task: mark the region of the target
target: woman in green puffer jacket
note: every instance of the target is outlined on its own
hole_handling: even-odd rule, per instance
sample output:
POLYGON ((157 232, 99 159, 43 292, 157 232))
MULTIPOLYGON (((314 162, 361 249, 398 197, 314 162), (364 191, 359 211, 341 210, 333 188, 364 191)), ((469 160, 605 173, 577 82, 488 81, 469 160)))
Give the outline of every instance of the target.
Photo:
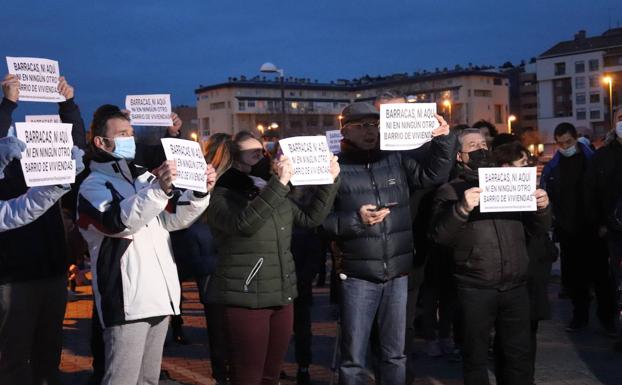
POLYGON ((273 168, 275 173, 268 181, 249 175, 251 168, 261 160, 264 152, 262 143, 250 134, 242 131, 234 139, 233 167, 221 176, 212 195, 207 217, 215 239, 219 256, 217 268, 210 284, 210 300, 225 305, 225 321, 230 356, 231 374, 231 385, 278 384, 280 367, 286 353, 293 326, 293 299, 297 296, 295 266, 290 249, 292 226, 315 227, 320 226, 331 209, 338 187, 339 166, 336 157, 332 157, 330 170, 335 183, 320 187, 314 199, 308 207, 299 207, 288 198, 289 189, 288 184, 293 172, 291 161, 283 156, 274 162, 273 168))

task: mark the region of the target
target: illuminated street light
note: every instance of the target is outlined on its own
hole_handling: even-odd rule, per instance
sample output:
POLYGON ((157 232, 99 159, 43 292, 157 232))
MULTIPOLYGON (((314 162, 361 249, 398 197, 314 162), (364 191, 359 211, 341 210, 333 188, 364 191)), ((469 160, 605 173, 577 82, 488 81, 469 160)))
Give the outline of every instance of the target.
POLYGON ((449 99, 445 99, 443 102, 443 106, 447 108, 449 113, 449 124, 451 124, 452 120, 452 105, 450 100, 449 99))
POLYGON ((417 102, 417 96, 415 95, 408 95, 406 98, 406 99, 408 103, 412 103, 417 102))
POLYGON ((517 120, 516 116, 512 115, 511 114, 508 118, 508 131, 511 135, 512 131, 512 122, 517 120))
POLYGON ((190 134, 192 140, 196 142, 198 141, 198 136, 196 132, 192 132, 191 135, 190 134))
POLYGON ((609 110, 610 124, 610 128, 613 128, 614 124, 613 119, 613 103, 612 94, 613 78, 610 76, 604 76, 602 79, 603 83, 608 84, 609 88, 609 110))

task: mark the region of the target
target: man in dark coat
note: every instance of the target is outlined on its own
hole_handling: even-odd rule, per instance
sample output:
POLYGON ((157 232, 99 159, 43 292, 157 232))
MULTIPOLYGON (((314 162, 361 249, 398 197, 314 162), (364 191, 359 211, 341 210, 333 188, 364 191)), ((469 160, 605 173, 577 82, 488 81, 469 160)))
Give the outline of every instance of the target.
POLYGON ((458 300, 463 318, 463 370, 465 385, 479 385, 488 384, 488 351, 490 330, 494 326, 504 353, 504 385, 524 385, 529 383, 530 330, 529 301, 526 285, 529 258, 527 252, 525 234, 544 234, 550 226, 550 213, 548 209, 548 197, 544 190, 536 190, 535 195, 538 210, 534 212, 500 213, 481 213, 478 208, 481 190, 478 186, 478 168, 492 165, 485 138, 478 129, 465 129, 459 135, 460 151, 455 155, 458 162, 458 178, 440 187, 435 198, 431 228, 431 238, 440 245, 452 248, 455 267, 454 275, 458 288, 458 300))
MULTIPOLYGON (((590 313, 590 290, 593 286, 598 306, 598 316, 604 329, 614 336, 616 332, 615 297, 614 285, 608 261, 607 243, 598 237, 598 226, 590 219, 597 210, 589 210, 596 200, 587 198, 589 193, 588 174, 594 154, 590 148, 577 140, 578 135, 574 126, 569 123, 561 123, 554 129, 554 137, 558 146, 558 150, 552 160, 544 168, 541 179, 541 187, 547 190, 551 200, 554 216, 554 225, 555 235, 560 244, 562 271, 562 282, 572 301, 573 307, 572 318, 566 329, 570 333, 587 327, 590 313)), ((613 180, 607 179, 607 185, 613 180)))
POLYGON ((365 361, 372 324, 376 321, 380 346, 380 354, 376 380, 380 384, 404 384, 406 359, 404 352, 408 274, 412 269, 414 248, 409 200, 413 188, 427 187, 442 183, 447 179, 452 166, 452 151, 455 141, 445 121, 437 115, 441 126, 434 131, 427 161, 424 165, 398 152, 384 152, 379 150, 379 112, 370 104, 357 102, 348 106, 343 110, 341 118, 343 139, 340 160, 342 183, 335 201, 334 210, 325 223, 325 230, 337 238, 337 245, 342 254, 339 275, 342 289, 340 304, 342 329, 340 384, 366 384, 365 361))

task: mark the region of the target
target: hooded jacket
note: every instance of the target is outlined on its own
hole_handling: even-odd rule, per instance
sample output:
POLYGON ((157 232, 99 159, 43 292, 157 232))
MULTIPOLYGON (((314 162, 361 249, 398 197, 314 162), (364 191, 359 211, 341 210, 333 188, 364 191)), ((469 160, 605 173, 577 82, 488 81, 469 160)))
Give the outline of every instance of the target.
POLYGON ((92 260, 93 290, 100 321, 104 327, 121 324, 129 321, 174 314, 179 314, 180 289, 175 262, 172 255, 169 232, 186 228, 205 210, 209 202, 209 195, 195 193, 189 190, 180 195, 167 195, 161 188, 155 177, 145 169, 123 160, 117 160, 106 154, 101 154, 90 162, 90 174, 80 186, 78 198, 78 223, 80 231, 87 243, 92 260))

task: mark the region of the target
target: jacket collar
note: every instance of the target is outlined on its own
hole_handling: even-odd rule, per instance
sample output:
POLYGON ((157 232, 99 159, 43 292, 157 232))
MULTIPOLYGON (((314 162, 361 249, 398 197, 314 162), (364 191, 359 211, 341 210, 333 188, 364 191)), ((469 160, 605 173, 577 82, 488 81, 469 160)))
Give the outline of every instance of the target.
POLYGON ((216 186, 232 190, 237 192, 251 200, 261 191, 256 187, 252 179, 246 174, 234 168, 230 168, 217 180, 216 186))
POLYGON ((384 155, 382 151, 378 148, 371 150, 362 150, 357 147, 350 141, 346 139, 342 139, 341 144, 341 151, 339 155, 340 159, 342 159, 344 164, 345 163, 362 164, 373 163, 383 158, 384 155))
POLYGON ((93 151, 88 156, 88 165, 91 172, 96 171, 106 175, 134 180, 145 173, 147 169, 141 166, 135 165, 133 161, 129 162, 124 159, 118 159, 103 151, 93 151))

